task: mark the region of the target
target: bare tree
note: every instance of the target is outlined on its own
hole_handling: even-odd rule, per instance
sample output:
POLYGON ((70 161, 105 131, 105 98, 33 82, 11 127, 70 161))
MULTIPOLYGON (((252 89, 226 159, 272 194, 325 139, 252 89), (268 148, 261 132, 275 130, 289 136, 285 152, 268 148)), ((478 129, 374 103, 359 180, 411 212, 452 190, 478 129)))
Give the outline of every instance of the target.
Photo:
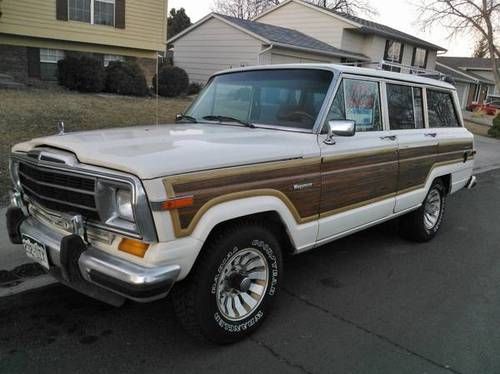
POLYGON ((372 16, 379 14, 376 9, 372 7, 369 0, 305 0, 311 3, 337 12, 351 15, 364 14, 372 16))
MULTIPOLYGON (((282 0, 215 0, 213 9, 218 12, 242 19, 252 19, 265 10, 282 2, 282 0)), ((379 13, 370 4, 370 0, 305 0, 311 3, 340 13, 345 13, 350 15, 354 15, 362 13, 373 16, 379 13)))
POLYGON ((252 19, 269 7, 279 4, 280 0, 215 0, 213 10, 220 13, 228 15, 234 17, 244 19, 252 19))
POLYGON ((450 37, 466 33, 472 33, 478 40, 482 39, 486 42, 488 52, 497 89, 500 89, 500 73, 499 69, 500 61, 500 50, 497 44, 500 30, 500 0, 420 0, 419 10, 420 16, 420 23, 424 29, 431 27, 436 24, 442 25, 450 30, 450 37))
POLYGON ((473 53, 473 57, 478 58, 489 58, 489 54, 488 41, 484 38, 482 37, 481 39, 477 40, 475 44, 473 53))

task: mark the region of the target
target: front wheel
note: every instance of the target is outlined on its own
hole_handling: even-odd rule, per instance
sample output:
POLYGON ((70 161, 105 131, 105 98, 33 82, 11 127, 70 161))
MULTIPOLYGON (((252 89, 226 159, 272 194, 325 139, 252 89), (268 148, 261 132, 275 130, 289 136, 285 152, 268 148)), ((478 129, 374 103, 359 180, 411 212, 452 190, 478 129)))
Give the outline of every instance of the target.
POLYGON ((437 179, 432 185, 421 207, 417 210, 402 217, 400 221, 400 231, 403 237, 419 242, 425 242, 431 240, 437 233, 441 225, 444 215, 446 199, 446 191, 445 186, 441 179, 437 179))
POLYGON ((257 329, 269 313, 273 302, 276 297, 282 275, 282 258, 279 242, 272 232, 257 222, 241 222, 227 227, 211 237, 196 263, 189 278, 173 288, 174 306, 178 317, 186 330, 192 334, 220 344, 232 343, 242 339, 257 329))

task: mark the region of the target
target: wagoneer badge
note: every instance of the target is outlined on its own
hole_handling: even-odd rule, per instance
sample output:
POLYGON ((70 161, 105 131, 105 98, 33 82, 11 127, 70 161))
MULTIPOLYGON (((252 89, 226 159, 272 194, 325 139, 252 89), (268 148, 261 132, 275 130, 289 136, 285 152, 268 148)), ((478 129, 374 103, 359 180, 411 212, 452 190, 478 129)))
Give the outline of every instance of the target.
POLYGON ((303 184, 294 184, 293 189, 297 191, 298 190, 303 190, 309 188, 311 188, 313 185, 313 183, 307 183, 303 184))

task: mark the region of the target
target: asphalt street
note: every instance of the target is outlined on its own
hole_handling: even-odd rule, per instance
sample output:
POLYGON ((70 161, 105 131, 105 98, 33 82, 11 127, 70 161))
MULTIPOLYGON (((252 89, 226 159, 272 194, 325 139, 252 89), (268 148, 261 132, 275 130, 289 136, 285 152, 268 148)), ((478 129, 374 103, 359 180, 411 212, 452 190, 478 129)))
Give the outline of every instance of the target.
POLYGON ((197 341, 186 335, 175 320, 170 299, 147 305, 129 303, 117 310, 57 285, 0 300, 0 373, 198 373, 202 372, 239 373, 494 373, 500 372, 500 225, 500 169, 479 175, 479 186, 471 191, 462 191, 448 200, 445 220, 439 235, 430 243, 416 245, 397 236, 397 222, 392 222, 349 237, 303 255, 287 258, 283 288, 275 310, 260 330, 249 339, 235 345, 220 347, 197 341))

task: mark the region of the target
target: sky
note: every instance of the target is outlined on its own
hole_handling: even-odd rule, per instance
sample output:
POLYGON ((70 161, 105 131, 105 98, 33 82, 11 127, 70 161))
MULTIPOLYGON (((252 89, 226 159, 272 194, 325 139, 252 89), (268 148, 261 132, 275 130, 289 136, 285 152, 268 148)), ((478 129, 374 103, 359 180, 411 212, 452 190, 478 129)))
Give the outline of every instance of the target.
MULTIPOLYGON (((371 5, 378 10, 379 15, 373 18, 362 15, 361 16, 386 25, 415 36, 438 45, 448 50, 446 55, 451 56, 471 56, 474 46, 474 41, 467 34, 451 39, 448 38, 448 32, 445 28, 436 26, 432 30, 422 31, 415 23, 417 19, 417 13, 416 8, 413 4, 419 0, 371 0, 371 5)), ((169 0, 169 8, 177 8, 184 7, 188 15, 193 23, 200 19, 212 11, 213 4, 213 0, 169 0)))

